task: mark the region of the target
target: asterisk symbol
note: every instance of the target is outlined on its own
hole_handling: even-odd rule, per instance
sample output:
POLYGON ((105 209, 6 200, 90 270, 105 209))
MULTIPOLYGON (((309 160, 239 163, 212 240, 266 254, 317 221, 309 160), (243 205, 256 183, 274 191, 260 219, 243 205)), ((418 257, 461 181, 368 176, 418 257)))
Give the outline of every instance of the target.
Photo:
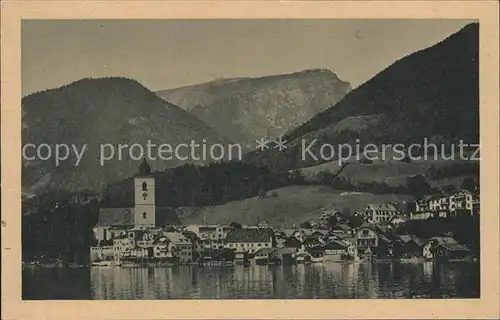
POLYGON ((287 142, 286 140, 282 140, 284 139, 280 136, 275 142, 274 140, 275 145, 275 149, 276 147, 280 152, 288 147, 285 145, 287 142))
POLYGON ((261 138, 260 140, 256 140, 257 145, 256 149, 260 149, 260 151, 264 151, 264 150, 269 148, 268 145, 270 141, 266 138, 261 138))

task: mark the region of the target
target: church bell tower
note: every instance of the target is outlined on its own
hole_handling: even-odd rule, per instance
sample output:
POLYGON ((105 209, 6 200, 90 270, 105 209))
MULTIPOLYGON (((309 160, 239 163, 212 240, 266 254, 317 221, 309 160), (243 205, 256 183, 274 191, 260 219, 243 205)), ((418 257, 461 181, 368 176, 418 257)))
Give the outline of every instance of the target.
POLYGON ((144 157, 144 159, 140 165, 138 173, 134 178, 134 191, 135 195, 134 220, 135 227, 143 229, 155 226, 155 179, 151 172, 150 166, 144 157))

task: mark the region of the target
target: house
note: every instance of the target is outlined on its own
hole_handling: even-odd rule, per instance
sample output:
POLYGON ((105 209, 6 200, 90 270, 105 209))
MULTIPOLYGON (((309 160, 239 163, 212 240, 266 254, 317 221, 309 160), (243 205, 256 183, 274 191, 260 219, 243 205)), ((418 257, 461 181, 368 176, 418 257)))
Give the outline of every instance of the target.
POLYGON ((203 244, 196 233, 191 231, 181 231, 182 235, 188 239, 191 242, 192 246, 192 251, 194 255, 203 251, 203 244))
POLYGON ((394 242, 394 256, 402 258, 407 258, 422 257, 423 247, 426 243, 425 240, 419 238, 413 235, 400 235, 398 239, 394 242))
POLYGON ((279 248, 284 248, 288 239, 285 232, 276 230, 274 234, 275 235, 276 243, 276 247, 279 248))
POLYGON ((308 236, 321 237, 325 236, 328 232, 327 230, 315 229, 306 229, 300 228, 302 229, 298 229, 305 235, 308 236))
POLYGON ((322 238, 323 237, 311 236, 307 236, 302 243, 302 246, 306 249, 319 246, 324 246, 325 244, 325 243, 322 238))
POLYGON ((429 197, 415 201, 415 211, 413 211, 417 213, 422 212, 430 212, 429 203, 429 201, 428 201, 430 197, 429 197))
POLYGON ((136 254, 142 257, 142 253, 138 248, 144 248, 148 249, 153 247, 153 244, 157 235, 161 230, 160 228, 152 229, 140 229, 130 228, 124 230, 120 228, 116 229, 111 227, 110 232, 112 236, 111 240, 100 240, 100 244, 104 241, 112 242, 113 246, 114 260, 120 260, 134 257, 136 254), (136 248, 136 252, 132 250, 136 248))
POLYGON ((153 248, 151 247, 142 247, 136 246, 130 250, 130 258, 133 260, 145 261, 151 259, 153 256, 153 248))
POLYGON ((294 237, 295 238, 301 242, 305 239, 305 234, 303 230, 299 229, 285 229, 284 232, 288 238, 294 237))
POLYGON ((392 227, 393 228, 397 228, 407 223, 408 219, 405 217, 401 215, 395 215, 388 221, 388 225, 392 227))
POLYGON ((253 254, 259 250, 263 248, 269 248, 276 247, 276 242, 273 230, 270 228, 250 228, 248 229, 236 229, 229 232, 226 238, 226 242, 225 247, 233 250, 237 253, 241 252, 245 252, 249 254, 253 254))
POLYGON ((473 197, 472 193, 466 190, 460 190, 452 194, 449 198, 449 210, 452 216, 461 215, 459 214, 473 215, 473 197))
POLYGON ((347 252, 349 245, 348 243, 342 240, 332 240, 327 243, 324 247, 325 251, 325 255, 336 256, 340 259, 342 256, 347 255, 347 252))
POLYGON ((113 250, 114 254, 113 254, 115 262, 116 261, 121 260, 125 258, 131 257, 131 250, 136 247, 135 239, 129 239, 126 235, 122 235, 113 239, 113 250))
POLYGON ((295 232, 298 230, 294 228, 285 228, 281 230, 280 229, 280 233, 287 239, 295 235, 295 232))
POLYGON ((399 239, 399 237, 395 232, 391 226, 387 224, 374 224, 372 226, 378 234, 383 236, 389 240, 389 242, 394 242, 394 241, 399 239))
POLYGON ((399 213, 397 209, 391 204, 369 204, 363 209, 362 213, 365 219, 366 220, 371 223, 387 223, 394 216, 399 213))
POLYGON ((221 225, 189 225, 184 228, 184 231, 188 231, 193 232, 198 236, 200 243, 202 251, 206 253, 223 249, 227 235, 233 229, 231 226, 221 225))
POLYGON ((259 265, 264 264, 293 264, 295 261, 295 257, 297 250, 293 248, 264 248, 258 250, 255 254, 255 263, 259 265))
POLYGON ((158 260, 164 260, 173 258, 170 250, 169 249, 169 242, 168 238, 162 235, 155 239, 154 243, 153 244, 153 259, 158 260))
POLYGON ((336 238, 328 238, 324 246, 325 254, 325 259, 330 260, 343 260, 347 259, 349 260, 354 259, 358 257, 356 242, 356 238, 348 235, 342 235, 338 236, 333 236, 336 238))
POLYGON ((479 201, 477 196, 466 190, 457 190, 450 194, 444 194, 435 195, 425 199, 417 201, 415 207, 415 212, 411 212, 411 220, 418 220, 427 219, 433 217, 444 217, 442 218, 466 215, 473 215, 479 213, 479 201))
POLYGON ((139 229, 152 229, 158 227, 163 227, 169 225, 180 225, 181 223, 173 209, 169 207, 164 207, 156 206, 155 197, 155 178, 151 173, 151 169, 145 158, 140 165, 138 173, 134 178, 134 207, 118 208, 100 208, 97 225, 93 228, 95 240, 109 240, 122 235, 132 228, 139 229))
POLYGON ((90 247, 90 262, 99 261, 110 260, 114 260, 114 247, 113 245, 109 245, 101 244, 102 245, 90 247))
POLYGON ((349 217, 345 215, 339 211, 338 211, 333 215, 336 217, 338 225, 339 224, 345 224, 349 222, 349 217))
POLYGON ((278 259, 276 254, 277 248, 263 248, 256 251, 255 256, 255 263, 259 265, 264 264, 276 263, 278 259))
POLYGON ((322 261, 324 258, 325 250, 323 246, 317 245, 319 246, 316 246, 308 247, 306 251, 310 256, 311 257, 311 261, 322 261), (315 259, 320 259, 318 260, 315 259))
POLYGON ((343 224, 347 223, 349 219, 343 214, 339 211, 334 209, 329 209, 327 210, 323 210, 321 213, 319 220, 325 225, 329 222, 331 218, 334 218, 337 224, 343 224))
POLYGON ((181 262, 188 262, 193 260, 193 255, 192 244, 182 233, 176 232, 163 232, 163 234, 169 242, 168 246, 168 250, 173 258, 181 262))
POLYGON ((347 234, 351 235, 353 231, 352 232, 352 228, 349 225, 345 224, 337 224, 337 225, 329 230, 328 234, 347 234))
POLYGON ((371 225, 363 224, 357 231, 355 235, 356 241, 356 246, 359 254, 375 254, 381 256, 390 256, 393 254, 392 249, 392 243, 395 236, 389 231, 385 228, 381 226, 377 225, 371 225))
POLYGON ((370 247, 371 251, 378 246, 379 238, 378 234, 371 227, 363 226, 357 230, 357 231, 355 235, 357 247, 360 252, 366 251, 370 247))
POLYGON ((348 259, 356 259, 358 258, 358 254, 357 241, 355 237, 349 236, 350 237, 345 237, 341 238, 341 240, 348 244, 347 251, 348 259))
POLYGON ((427 200, 428 204, 428 207, 431 212, 445 212, 449 209, 449 205, 450 205, 448 196, 442 195, 436 195, 431 197, 427 200))
POLYGON ((285 235, 287 237, 285 243, 285 247, 291 243, 295 243, 297 242, 292 239, 289 238, 296 238, 301 244, 307 237, 321 238, 323 237, 329 232, 325 230, 313 229, 299 228, 301 229, 285 229, 282 231, 285 235))
POLYGON ((455 239, 451 237, 444 236, 442 237, 433 237, 429 239, 423 247, 423 254, 424 258, 430 259, 439 258, 448 258, 452 259, 465 257, 471 254, 471 251, 466 247, 458 243, 455 239))
POLYGON ((410 213, 410 219, 413 220, 425 220, 430 218, 434 216, 434 214, 430 209, 430 201, 431 197, 428 197, 424 199, 421 199, 415 202, 415 211, 410 213))
POLYGON ((286 248, 293 248, 300 249, 302 245, 302 242, 294 236, 291 236, 285 241, 284 246, 286 248))
POLYGON ((451 259, 463 259, 472 256, 472 252, 470 249, 463 245, 459 244, 448 244, 444 243, 439 245, 437 254, 438 258, 451 259))
POLYGON ((157 235, 161 232, 162 228, 157 228, 159 229, 152 229, 148 230, 142 229, 132 229, 127 232, 128 234, 128 238, 134 240, 135 240, 135 244, 139 247, 152 247, 155 239, 157 235))

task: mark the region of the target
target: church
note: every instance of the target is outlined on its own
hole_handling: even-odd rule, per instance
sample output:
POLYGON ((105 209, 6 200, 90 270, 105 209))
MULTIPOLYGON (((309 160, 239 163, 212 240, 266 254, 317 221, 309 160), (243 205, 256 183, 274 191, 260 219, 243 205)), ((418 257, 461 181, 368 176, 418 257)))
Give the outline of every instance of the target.
POLYGON ((156 186, 155 183, 155 178, 151 171, 151 167, 144 158, 139 167, 138 173, 134 177, 134 206, 122 208, 100 208, 98 222, 93 231, 97 242, 106 241, 125 235, 128 231, 139 230, 147 230, 153 233, 158 232, 166 226, 175 226, 181 224, 174 209, 170 207, 166 207, 156 206, 155 199, 156 186))

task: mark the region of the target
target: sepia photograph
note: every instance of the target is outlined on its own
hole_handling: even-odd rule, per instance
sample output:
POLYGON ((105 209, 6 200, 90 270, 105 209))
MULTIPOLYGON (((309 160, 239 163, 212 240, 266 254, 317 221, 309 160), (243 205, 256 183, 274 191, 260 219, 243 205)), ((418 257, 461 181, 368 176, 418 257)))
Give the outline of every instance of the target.
MULTIPOLYGON (((130 300, 193 301, 280 301, 366 301, 480 301, 493 294, 483 287, 499 264, 491 264, 486 246, 498 247, 498 242, 485 237, 485 216, 498 217, 499 208, 492 205, 499 177, 488 175, 492 151, 498 159, 498 137, 484 133, 483 104, 499 98, 484 99, 483 31, 492 26, 475 16, 440 18, 285 18, 148 18, 131 16, 118 19, 98 17, 39 18, 28 16, 18 21, 18 100, 8 106, 2 101, 2 227, 12 226, 5 213, 19 216, 19 292, 21 301, 104 301, 130 300), (18 136, 8 136, 6 125, 17 125, 18 136), (17 177, 19 186, 10 189, 12 177, 17 177), (13 191, 21 203, 12 207, 13 191)), ((489 237, 498 221, 490 221, 489 237)), ((499 122, 494 116, 488 124, 499 122)))
POLYGON ((478 57, 479 22, 462 20, 121 20, 25 20, 22 24, 22 68, 23 210, 22 223, 23 299, 239 299, 480 298, 479 104, 478 57))

